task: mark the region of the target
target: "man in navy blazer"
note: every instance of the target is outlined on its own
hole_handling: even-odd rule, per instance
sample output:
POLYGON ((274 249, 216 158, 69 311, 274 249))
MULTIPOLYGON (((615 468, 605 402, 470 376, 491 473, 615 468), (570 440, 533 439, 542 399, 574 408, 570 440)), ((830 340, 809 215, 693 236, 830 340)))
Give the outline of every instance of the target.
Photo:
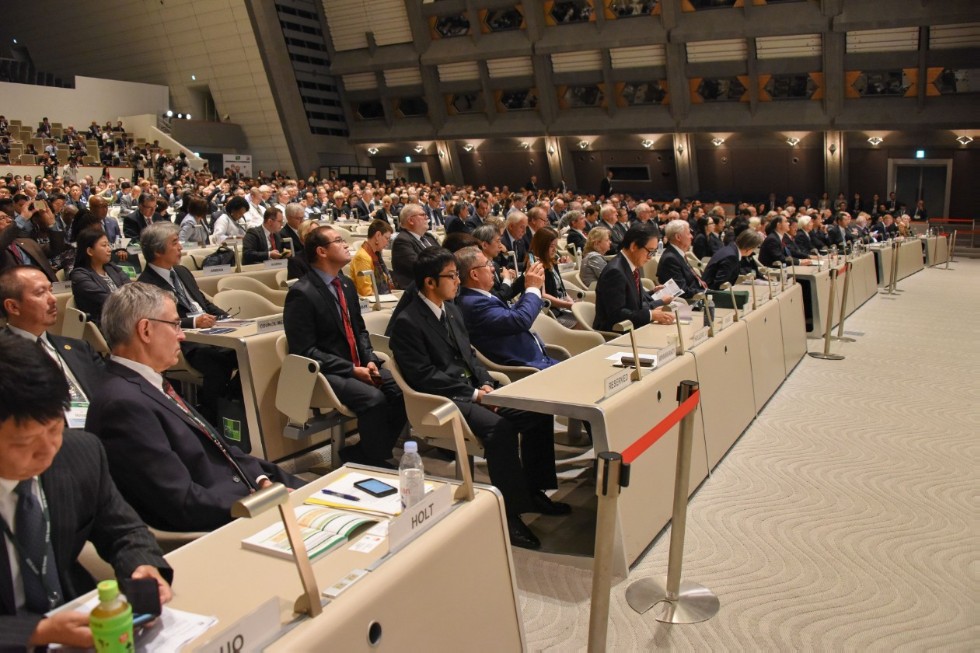
POLYGON ((784 262, 790 265, 810 265, 808 257, 800 259, 793 256, 795 245, 791 248, 788 240, 789 220, 786 215, 780 214, 773 217, 767 227, 767 235, 761 246, 759 254, 759 262, 766 267, 778 267, 784 262))
POLYGON ((359 298, 353 283, 340 270, 350 262, 351 255, 341 237, 331 227, 318 227, 309 232, 304 247, 312 269, 289 289, 284 306, 284 325, 290 353, 314 359, 340 401, 357 414, 360 443, 346 447, 338 453, 344 461, 391 468, 392 449, 404 426, 406 418, 403 396, 393 378, 374 351, 360 312, 359 298), (348 326, 352 340, 347 339, 348 326))
POLYGON ((705 289, 706 285, 697 275, 686 259, 686 253, 690 250, 693 240, 689 224, 686 220, 677 219, 669 221, 665 229, 667 244, 659 261, 657 269, 657 277, 660 283, 667 283, 671 278, 684 292, 684 297, 689 298, 705 289))
POLYGON ((399 219, 400 231, 391 242, 391 273, 394 281, 401 290, 407 288, 413 283, 413 266, 420 252, 429 247, 438 246, 438 242, 432 234, 428 232, 429 224, 427 215, 421 206, 417 204, 406 204, 399 213, 399 219))
POLYGON ((559 362, 546 354, 542 344, 530 329, 541 309, 541 294, 544 281, 544 270, 541 262, 534 262, 524 274, 525 291, 519 300, 512 306, 492 294, 494 279, 493 263, 475 246, 461 249, 455 254, 461 281, 463 287, 455 302, 460 309, 473 346, 486 357, 499 364, 525 366, 544 369, 559 362))
POLYGON ((741 273, 740 266, 741 260, 751 257, 752 253, 763 241, 763 235, 754 229, 745 229, 738 235, 734 241, 723 247, 712 256, 705 269, 703 278, 711 290, 720 290, 724 282, 735 284, 741 273))
POLYGON ((103 331, 112 353, 99 393, 90 405, 85 429, 99 436, 105 448, 112 477, 124 497, 150 526, 171 531, 210 531, 231 521, 230 507, 238 500, 277 481, 291 488, 301 487, 303 482, 271 463, 246 454, 232 444, 174 391, 161 375, 177 362, 183 334, 173 296, 157 287, 138 282, 124 286, 111 295, 103 308, 103 331))
POLYGON ((4 333, 0 336, 0 433, 0 503, 16 522, 7 526, 16 530, 21 483, 27 481, 36 505, 42 496, 48 519, 51 555, 34 568, 51 570, 43 583, 39 581, 21 555, 0 535, 0 650, 32 650, 54 642, 87 649, 93 645, 87 614, 76 611, 64 611, 46 618, 43 613, 94 588, 94 580, 76 560, 87 540, 93 543, 100 556, 112 565, 117 578, 147 578, 157 581, 161 602, 170 601, 172 573, 152 535, 117 490, 110 477, 105 455, 96 437, 82 431, 64 430, 64 410, 69 400, 69 389, 59 367, 34 344, 4 333), (45 585, 57 594, 51 603, 45 585))
POLYGON ((108 201, 99 195, 94 195, 90 197, 88 207, 89 211, 99 219, 110 244, 115 243, 117 239, 121 236, 121 232, 118 220, 108 217, 108 212, 109 206, 108 201))
POLYGON ((603 269, 596 286, 596 312, 593 328, 602 331, 612 331, 615 324, 624 320, 630 320, 635 329, 652 322, 664 324, 673 324, 673 314, 662 312, 661 307, 674 299, 669 295, 665 295, 659 300, 654 300, 641 285, 639 273, 643 265, 656 251, 656 239, 650 231, 640 224, 628 230, 622 242, 622 249, 603 269))

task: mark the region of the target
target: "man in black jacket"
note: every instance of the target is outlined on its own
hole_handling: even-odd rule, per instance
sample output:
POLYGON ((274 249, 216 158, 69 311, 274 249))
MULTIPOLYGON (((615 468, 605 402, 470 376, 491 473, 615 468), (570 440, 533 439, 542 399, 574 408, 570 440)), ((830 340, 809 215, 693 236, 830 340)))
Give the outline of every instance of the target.
POLYGON ((283 242, 280 233, 283 227, 284 219, 281 211, 276 207, 272 207, 265 210, 262 225, 248 229, 243 240, 242 248, 243 252, 243 264, 250 264, 258 263, 268 260, 277 260, 285 257, 283 242))
POLYGON ((674 319, 672 314, 663 312, 660 307, 671 302, 673 298, 667 295, 655 301, 640 283, 642 266, 656 251, 656 239, 644 225, 635 225, 628 230, 623 240, 621 252, 609 262, 601 272, 596 288, 596 312, 593 328, 602 331, 612 331, 614 325, 623 320, 630 320, 635 328, 654 322, 662 324, 672 324, 674 319))
POLYGON ((312 270, 289 289, 284 306, 284 323, 290 353, 314 359, 340 401, 354 411, 358 419, 359 445, 345 447, 339 454, 343 460, 384 467, 391 467, 392 448, 404 427, 406 419, 403 397, 394 380, 374 352, 360 312, 359 299, 354 285, 340 270, 352 259, 343 239, 330 227, 318 227, 307 235, 305 250, 312 270))

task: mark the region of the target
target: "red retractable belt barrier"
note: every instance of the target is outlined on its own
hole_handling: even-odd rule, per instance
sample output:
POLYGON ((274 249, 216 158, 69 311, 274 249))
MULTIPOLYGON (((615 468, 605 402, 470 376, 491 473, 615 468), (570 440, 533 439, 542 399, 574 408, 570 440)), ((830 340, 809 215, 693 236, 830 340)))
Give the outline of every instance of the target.
POLYGON ((700 390, 693 393, 669 415, 644 435, 639 438, 625 449, 622 454, 623 463, 628 465, 634 461, 663 436, 668 431, 687 415, 694 410, 699 402, 700 390))

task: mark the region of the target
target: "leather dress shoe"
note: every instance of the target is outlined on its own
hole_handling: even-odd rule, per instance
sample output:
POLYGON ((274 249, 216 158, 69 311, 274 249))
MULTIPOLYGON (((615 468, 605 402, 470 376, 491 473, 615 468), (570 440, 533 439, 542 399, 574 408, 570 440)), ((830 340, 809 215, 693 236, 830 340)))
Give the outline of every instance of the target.
POLYGON ((568 503, 552 501, 545 492, 539 490, 531 493, 530 501, 532 508, 532 512, 553 516, 567 515, 571 513, 571 507, 568 503))
POLYGON ((518 517, 508 517, 508 526, 511 545, 527 549, 535 550, 540 548, 541 542, 526 524, 518 517))

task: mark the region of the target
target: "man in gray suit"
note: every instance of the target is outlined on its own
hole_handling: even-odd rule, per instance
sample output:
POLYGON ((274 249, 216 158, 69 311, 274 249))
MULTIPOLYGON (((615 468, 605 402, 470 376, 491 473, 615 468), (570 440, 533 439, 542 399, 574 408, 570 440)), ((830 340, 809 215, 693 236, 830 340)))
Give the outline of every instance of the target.
POLYGON ((66 610, 46 618, 44 613, 94 588, 94 580, 75 559, 86 541, 92 541, 101 557, 113 566, 117 578, 155 579, 162 603, 170 600, 172 573, 152 535, 117 490, 109 473, 105 454, 97 438, 83 431, 64 430, 64 411, 69 401, 69 389, 59 366, 35 344, 8 334, 0 334, 0 445, 0 516, 4 545, 0 547, 0 650, 22 650, 58 643, 84 649, 94 645, 86 613, 66 610))

